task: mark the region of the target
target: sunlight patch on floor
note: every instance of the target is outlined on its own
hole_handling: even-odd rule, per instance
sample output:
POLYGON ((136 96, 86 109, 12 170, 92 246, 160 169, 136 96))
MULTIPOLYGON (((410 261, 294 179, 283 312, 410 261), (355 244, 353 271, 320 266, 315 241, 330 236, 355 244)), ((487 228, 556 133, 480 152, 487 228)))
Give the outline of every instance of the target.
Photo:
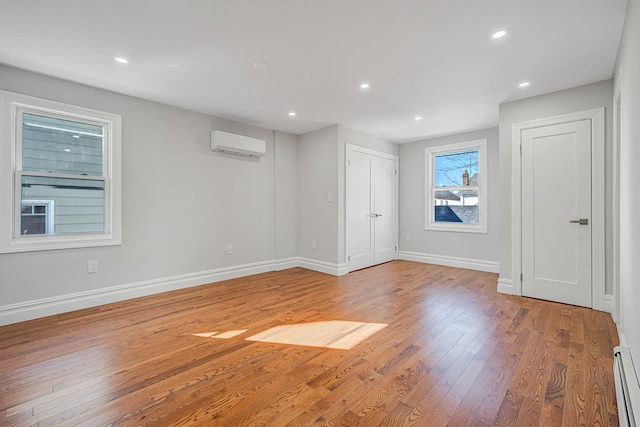
POLYGON ((375 333, 383 329, 387 324, 344 321, 322 321, 299 324, 277 326, 270 329, 247 338, 247 340, 251 341, 330 348, 333 349, 341 349, 345 350, 350 349, 375 333))
POLYGON ((225 332, 217 333, 219 332, 210 332, 191 334, 194 336, 222 339, 227 339, 232 338, 241 334, 247 331, 247 329, 243 329, 245 330, 233 330, 225 332))
POLYGON ((211 337, 216 334, 218 333, 216 332, 206 332, 204 333, 198 333, 192 334, 193 336, 206 337, 211 337))

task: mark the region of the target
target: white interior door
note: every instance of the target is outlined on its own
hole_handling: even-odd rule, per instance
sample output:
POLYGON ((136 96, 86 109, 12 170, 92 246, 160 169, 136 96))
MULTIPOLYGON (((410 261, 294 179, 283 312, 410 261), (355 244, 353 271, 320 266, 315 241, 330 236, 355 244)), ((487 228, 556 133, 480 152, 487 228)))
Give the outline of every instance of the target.
POLYGON ((368 155, 358 152, 350 152, 348 163, 348 224, 350 269, 355 270, 374 265, 375 261, 374 236, 374 223, 372 197, 372 162, 368 155))
POLYGON ((396 259, 396 160, 377 156, 359 151, 348 151, 348 177, 348 246, 349 270, 356 270, 396 259))
POLYGON ((580 120, 572 122, 524 130, 522 137, 522 295, 588 307, 592 306, 591 228, 591 120, 580 120))
POLYGON ((376 215, 373 217, 374 227, 374 264, 379 264, 396 259, 395 205, 394 207, 395 193, 396 161, 383 158, 377 158, 372 161, 373 191, 373 211, 376 215))

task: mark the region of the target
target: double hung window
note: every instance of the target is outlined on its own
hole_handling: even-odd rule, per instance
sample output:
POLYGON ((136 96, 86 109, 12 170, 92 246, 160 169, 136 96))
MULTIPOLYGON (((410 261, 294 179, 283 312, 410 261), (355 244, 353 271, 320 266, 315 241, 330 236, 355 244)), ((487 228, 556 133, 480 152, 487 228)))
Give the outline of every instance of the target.
POLYGON ((426 179, 426 186, 425 229, 432 230, 486 233, 486 139, 453 144, 429 147, 425 149, 426 179))
POLYGON ((3 186, 3 206, 10 206, 9 210, 3 210, 0 251, 9 252, 120 244, 120 116, 7 92, 0 92, 2 99, 2 122, 10 124, 3 127, 1 153, 10 153, 11 163, 2 165, 4 170, 1 179, 12 184, 3 186))

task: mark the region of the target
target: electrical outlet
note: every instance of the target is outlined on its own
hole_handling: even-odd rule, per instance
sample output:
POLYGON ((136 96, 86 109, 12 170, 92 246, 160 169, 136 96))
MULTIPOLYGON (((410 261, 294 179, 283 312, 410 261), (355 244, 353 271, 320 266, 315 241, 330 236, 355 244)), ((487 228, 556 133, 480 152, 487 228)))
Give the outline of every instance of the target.
POLYGON ((333 200, 333 195, 332 193, 328 193, 327 200, 328 202, 332 202, 333 200))
POLYGON ((89 260, 87 263, 87 272, 90 273, 97 273, 99 268, 98 267, 98 260, 89 260))
POLYGON ((316 240, 312 240, 311 243, 311 247, 312 249, 316 249, 316 240))
POLYGON ((226 249, 226 253, 229 255, 233 253, 233 248, 231 244, 227 245, 226 249))

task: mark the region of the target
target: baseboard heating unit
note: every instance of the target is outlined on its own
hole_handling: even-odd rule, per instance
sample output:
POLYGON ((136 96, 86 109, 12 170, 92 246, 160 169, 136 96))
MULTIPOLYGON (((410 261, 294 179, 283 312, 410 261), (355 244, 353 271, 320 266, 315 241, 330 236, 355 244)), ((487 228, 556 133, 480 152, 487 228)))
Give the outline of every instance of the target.
POLYGON ((620 346, 614 347, 614 374, 620 427, 636 427, 636 418, 640 413, 640 386, 629 348, 620 346))

